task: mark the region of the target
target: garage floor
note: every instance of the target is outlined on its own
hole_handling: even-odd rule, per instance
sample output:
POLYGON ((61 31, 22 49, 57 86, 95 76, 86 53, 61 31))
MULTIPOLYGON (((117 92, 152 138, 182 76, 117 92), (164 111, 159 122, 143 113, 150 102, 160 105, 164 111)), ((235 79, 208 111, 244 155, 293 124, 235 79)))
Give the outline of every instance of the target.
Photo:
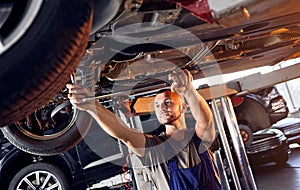
POLYGON ((296 148, 293 148, 288 161, 286 165, 282 168, 277 167, 276 165, 272 163, 261 166, 257 168, 252 169, 258 190, 280 190, 284 189, 291 190, 295 190, 300 189, 300 147, 296 148))

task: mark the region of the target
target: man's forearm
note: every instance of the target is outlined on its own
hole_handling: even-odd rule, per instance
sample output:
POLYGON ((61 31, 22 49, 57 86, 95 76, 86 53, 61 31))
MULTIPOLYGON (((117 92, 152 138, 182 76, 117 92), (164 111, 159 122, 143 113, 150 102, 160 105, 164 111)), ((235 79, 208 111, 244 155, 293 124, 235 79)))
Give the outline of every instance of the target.
POLYGON ((88 113, 93 117, 106 133, 107 133, 111 136, 120 140, 125 144, 136 154, 143 157, 145 145, 145 138, 143 133, 135 129, 130 128, 117 116, 112 112, 107 109, 98 102, 96 102, 95 105, 95 109, 87 110, 88 113))
POLYGON ((215 133, 213 121, 213 118, 211 110, 206 101, 195 89, 191 87, 189 90, 188 90, 183 94, 187 102, 191 112, 193 116, 196 121, 195 129, 198 137, 205 141, 209 141, 209 142, 213 141, 215 137, 215 133))
POLYGON ((196 121, 198 121, 204 124, 210 122, 210 121, 212 118, 212 114, 210 108, 207 103, 205 99, 193 88, 191 86, 191 89, 187 90, 184 94, 183 92, 184 97, 186 100, 192 114, 196 121))
POLYGON ((107 109, 98 102, 96 100, 95 105, 96 106, 92 109, 86 111, 97 121, 97 122, 103 129, 105 131, 110 135, 113 137, 120 139, 124 138, 121 136, 125 133, 123 131, 125 127, 127 128, 126 124, 118 117, 112 112, 111 111, 107 109))

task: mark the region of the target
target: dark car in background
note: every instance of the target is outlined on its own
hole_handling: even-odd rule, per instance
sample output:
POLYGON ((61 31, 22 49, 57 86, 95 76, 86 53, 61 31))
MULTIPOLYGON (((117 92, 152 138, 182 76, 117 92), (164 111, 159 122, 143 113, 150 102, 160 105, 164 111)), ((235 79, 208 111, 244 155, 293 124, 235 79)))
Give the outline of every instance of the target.
MULTIPOLYGON (((247 156, 249 164, 247 167, 251 166, 251 170, 257 168, 264 164, 275 163, 280 167, 284 166, 288 160, 290 151, 288 144, 287 139, 281 131, 277 129, 265 129, 257 131, 253 135, 253 140, 250 146, 245 148, 245 152, 247 156)), ((240 179, 240 183, 242 183, 242 179, 243 171, 238 167, 236 167, 236 175, 232 173, 231 167, 230 167, 232 163, 224 156, 225 153, 221 147, 220 152, 223 159, 224 169, 226 176, 221 173, 221 180, 228 182, 228 189, 236 189, 235 183, 236 179, 234 176, 240 179)), ((235 150, 230 147, 231 151, 233 155, 233 161, 236 166, 240 159, 236 157, 235 150)))
POLYGON ((231 97, 231 101, 233 105, 239 127, 242 138, 244 143, 246 147, 250 146, 253 140, 253 133, 254 133, 260 130, 270 128, 274 124, 279 121, 287 117, 289 112, 286 102, 282 96, 274 86, 268 88, 262 89, 256 92, 236 94, 231 97))
POLYGON ((253 140, 250 146, 246 148, 246 151, 250 165, 253 167, 258 166, 262 164, 273 162, 274 162, 279 166, 284 166, 288 160, 289 156, 290 150, 287 138, 280 130, 276 129, 263 129, 253 134, 253 140))
MULTIPOLYGON (((255 92, 243 92, 235 94, 231 97, 231 102, 233 106, 239 131, 240 133, 241 140, 244 144, 245 152, 251 167, 255 167, 267 163, 274 162, 278 165, 284 165, 288 160, 290 151, 287 138, 279 129, 271 129, 272 124, 285 118, 288 116, 288 109, 285 101, 283 98, 273 86, 272 87, 255 92)), ((234 148, 234 143, 231 139, 228 142, 235 163, 238 163, 239 158, 237 158, 234 148)), ((227 122, 223 122, 225 135, 229 137, 230 129, 227 125, 227 122)), ((221 143, 221 153, 224 158, 226 148, 221 143)), ((227 160, 224 161, 226 164, 227 160)))
POLYGON ((296 143, 300 144, 300 118, 289 117, 284 119, 283 119, 272 125, 272 128, 281 130, 288 139, 288 142, 289 144, 296 143))
MULTIPOLYGON (((287 118, 289 111, 285 100, 275 86, 274 86, 240 96, 233 96, 231 100, 233 104, 242 139, 244 143, 246 152, 251 166, 258 166, 265 163, 274 162, 278 165, 284 165, 288 160, 290 151, 288 138, 283 132, 277 129, 272 129, 273 125, 278 122, 279 123, 287 118)), ((277 125, 282 127, 282 124, 277 125)))
POLYGON ((91 129, 83 141, 67 152, 50 156, 38 156, 27 153, 15 147, 0 133, 1 160, 0 161, 0 183, 1 189, 44 189, 48 188, 68 190, 72 190, 93 189, 92 186, 108 178, 116 177, 111 179, 109 184, 112 186, 116 185, 121 188, 132 183, 129 176, 127 182, 123 176, 129 174, 126 165, 126 159, 127 152, 125 148, 124 150, 119 142, 108 135, 98 126, 92 125, 91 129))

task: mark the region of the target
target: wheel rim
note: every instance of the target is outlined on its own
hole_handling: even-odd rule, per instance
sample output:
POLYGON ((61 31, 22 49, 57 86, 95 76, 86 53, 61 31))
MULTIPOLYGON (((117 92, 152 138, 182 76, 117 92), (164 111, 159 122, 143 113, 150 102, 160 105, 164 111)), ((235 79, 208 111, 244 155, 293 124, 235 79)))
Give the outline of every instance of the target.
POLYGON ((69 131, 73 126, 78 116, 78 110, 70 104, 64 104, 68 102, 67 93, 68 93, 66 89, 62 89, 60 93, 55 96, 52 100, 50 100, 48 104, 44 106, 40 109, 35 111, 35 112, 24 119, 17 122, 12 126, 18 128, 18 131, 26 136, 31 139, 35 139, 43 141, 47 140, 56 139, 69 131), (66 105, 60 109, 52 118, 51 114, 54 109, 63 104, 66 105))
POLYGON ((247 142, 249 140, 249 136, 248 132, 244 130, 240 130, 240 132, 243 142, 247 142))
POLYGON ((38 13, 43 2, 43 0, 31 0, 23 1, 15 0, 11 0, 6 2, 0 3, 0 19, 1 17, 0 24, 0 54, 1 54, 11 47, 15 43, 23 36, 32 23, 36 17, 38 13))
POLYGON ((19 190, 29 189, 38 190, 50 189, 53 190, 62 190, 62 185, 59 181, 57 177, 51 173, 47 171, 34 171, 23 177, 18 184, 16 189, 19 190))

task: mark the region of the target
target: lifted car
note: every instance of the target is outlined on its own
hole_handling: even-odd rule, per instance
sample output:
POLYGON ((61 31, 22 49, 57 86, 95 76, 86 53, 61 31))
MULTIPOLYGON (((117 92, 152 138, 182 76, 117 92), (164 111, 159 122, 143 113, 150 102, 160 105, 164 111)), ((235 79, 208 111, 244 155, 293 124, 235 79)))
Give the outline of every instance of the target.
POLYGON ((269 128, 274 124, 279 121, 287 117, 289 112, 286 101, 279 93, 275 87, 270 87, 256 92, 248 93, 240 95, 236 94, 231 97, 231 101, 233 105, 242 138, 243 141, 246 147, 250 146, 253 140, 253 133, 260 130, 264 129, 269 128))

